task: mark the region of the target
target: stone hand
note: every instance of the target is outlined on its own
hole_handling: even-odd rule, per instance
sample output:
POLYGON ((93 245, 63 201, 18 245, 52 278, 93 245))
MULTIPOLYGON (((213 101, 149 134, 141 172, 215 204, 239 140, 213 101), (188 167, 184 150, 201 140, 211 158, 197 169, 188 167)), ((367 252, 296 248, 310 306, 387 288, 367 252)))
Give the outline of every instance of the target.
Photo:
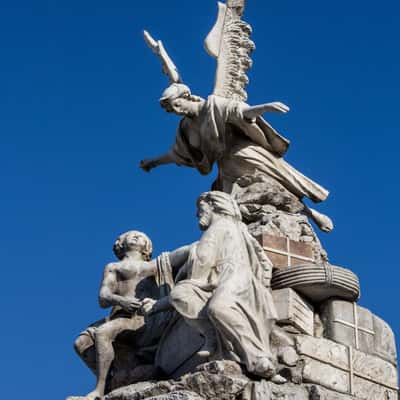
POLYGON ((130 313, 133 313, 141 307, 141 302, 137 298, 131 297, 133 298, 125 298, 120 301, 119 304, 124 310, 130 313))
POLYGON ((157 162, 155 160, 151 159, 145 159, 140 162, 140 168, 141 168, 146 172, 151 172, 149 171, 157 166, 157 162))
POLYGON ((267 112, 271 112, 286 113, 289 111, 289 107, 284 104, 280 102, 271 102, 273 103, 260 104, 262 105, 248 106, 244 107, 242 111, 243 115, 246 119, 252 120, 258 117, 267 112))
POLYGON ((157 302, 156 300, 150 298, 146 298, 142 300, 142 310, 143 310, 145 314, 149 314, 153 312, 154 311, 154 307, 157 302))

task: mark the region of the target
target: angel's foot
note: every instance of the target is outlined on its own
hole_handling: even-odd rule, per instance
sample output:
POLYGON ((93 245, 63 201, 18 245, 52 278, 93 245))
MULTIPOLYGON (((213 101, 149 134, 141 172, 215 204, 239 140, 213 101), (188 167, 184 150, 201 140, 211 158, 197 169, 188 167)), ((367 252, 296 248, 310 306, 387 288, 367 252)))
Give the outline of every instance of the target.
POLYGON ((326 215, 319 212, 314 209, 310 208, 309 207, 306 211, 313 220, 322 231, 327 233, 331 232, 334 228, 334 226, 332 220, 326 215))

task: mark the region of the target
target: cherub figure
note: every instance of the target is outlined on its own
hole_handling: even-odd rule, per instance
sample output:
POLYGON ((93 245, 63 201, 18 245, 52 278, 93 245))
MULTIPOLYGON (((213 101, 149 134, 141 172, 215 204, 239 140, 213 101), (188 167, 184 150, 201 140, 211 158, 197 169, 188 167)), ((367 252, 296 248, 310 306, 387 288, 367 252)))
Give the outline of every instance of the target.
POLYGON ((110 368, 115 356, 113 343, 121 334, 129 335, 129 343, 133 346, 132 351, 151 346, 156 345, 169 319, 157 316, 144 318, 141 308, 145 298, 152 297, 158 298, 164 296, 168 293, 168 288, 163 287, 167 282, 163 276, 156 276, 162 274, 163 268, 168 269, 182 265, 187 258, 188 248, 183 247, 170 253, 164 253, 159 257, 151 261, 152 249, 152 242, 144 233, 137 231, 130 231, 119 236, 114 245, 113 249, 116 256, 120 261, 110 263, 105 267, 99 295, 99 303, 102 308, 114 307, 108 317, 92 325, 80 334, 74 345, 76 351, 89 368, 96 374, 97 382, 95 389, 84 397, 70 397, 66 400, 75 400, 79 399, 92 400, 102 397, 105 391, 106 381, 110 368), (168 264, 162 267, 161 263, 168 264), (154 275, 157 279, 151 279, 154 275))
MULTIPOLYGON (((172 163, 195 168, 203 175, 209 174, 214 164, 218 164, 218 176, 211 189, 232 193, 236 181, 242 176, 263 173, 276 180, 300 199, 309 198, 314 202, 320 202, 326 199, 329 193, 326 189, 302 174, 283 159, 290 142, 274 130, 270 124, 262 118, 262 114, 269 112, 287 113, 290 108, 279 102, 275 102, 253 106, 246 104, 247 95, 244 88, 248 81, 246 72, 252 63, 249 55, 255 46, 250 39, 251 27, 241 19, 245 0, 228 0, 226 4, 219 3, 219 12, 217 22, 205 41, 205 48, 211 56, 217 59, 217 68, 214 91, 207 99, 192 95, 190 88, 183 83, 176 67, 167 53, 161 41, 155 41, 146 30, 144 36, 148 45, 161 59, 163 71, 170 79, 170 85, 163 93, 159 103, 165 110, 183 116, 178 128, 175 142, 168 152, 156 158, 142 160, 140 166, 146 172, 160 165, 172 163)), ((310 215, 322 230, 329 231, 334 227, 329 218, 311 209, 307 209, 310 215)))

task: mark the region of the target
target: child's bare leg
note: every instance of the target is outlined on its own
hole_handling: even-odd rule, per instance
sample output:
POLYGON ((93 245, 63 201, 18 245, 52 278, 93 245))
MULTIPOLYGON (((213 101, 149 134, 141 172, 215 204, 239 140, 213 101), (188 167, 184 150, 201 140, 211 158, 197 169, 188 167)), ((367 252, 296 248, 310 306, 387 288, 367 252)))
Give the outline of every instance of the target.
POLYGON ((75 350, 79 356, 93 373, 96 375, 96 353, 94 340, 88 335, 83 332, 76 340, 74 344, 75 350))
POLYGON ((104 395, 106 381, 110 368, 115 356, 113 344, 114 341, 119 334, 124 331, 131 331, 140 328, 135 326, 135 320, 130 318, 117 318, 104 324, 96 329, 95 336, 96 355, 97 363, 97 383, 95 389, 85 397, 89 400, 95 399, 104 395))

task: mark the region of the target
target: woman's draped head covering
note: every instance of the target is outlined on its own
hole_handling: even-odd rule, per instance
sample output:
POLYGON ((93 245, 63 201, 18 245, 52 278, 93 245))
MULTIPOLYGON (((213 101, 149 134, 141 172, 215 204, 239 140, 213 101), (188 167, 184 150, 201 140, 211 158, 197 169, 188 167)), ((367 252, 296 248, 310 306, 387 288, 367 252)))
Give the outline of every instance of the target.
POLYGON ((239 207, 236 202, 231 195, 223 192, 217 191, 211 191, 203 193, 199 196, 197 204, 201 201, 207 202, 217 214, 221 214, 233 217, 235 219, 241 221, 242 217, 239 207))
POLYGON ((231 195, 218 191, 211 191, 203 193, 199 196, 197 204, 201 201, 207 202, 217 214, 229 216, 239 222, 237 226, 241 233, 248 253, 250 264, 255 275, 266 287, 270 287, 270 283, 272 275, 272 263, 257 240, 250 234, 245 224, 241 222, 242 216, 238 205, 231 195))

